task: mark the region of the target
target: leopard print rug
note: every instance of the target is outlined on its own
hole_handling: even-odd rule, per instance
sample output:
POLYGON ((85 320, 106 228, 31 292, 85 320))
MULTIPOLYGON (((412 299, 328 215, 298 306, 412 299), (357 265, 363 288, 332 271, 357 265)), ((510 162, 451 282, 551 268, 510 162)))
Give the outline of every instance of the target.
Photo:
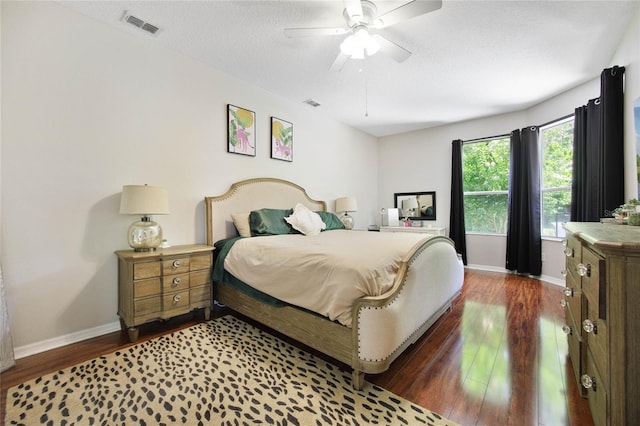
POLYGON ((116 352, 27 382, 10 389, 7 395, 6 424, 89 425, 165 425, 176 424, 199 425, 449 425, 453 423, 430 411, 409 402, 383 389, 366 382, 362 391, 353 391, 349 373, 231 316, 226 316, 135 345, 116 352))

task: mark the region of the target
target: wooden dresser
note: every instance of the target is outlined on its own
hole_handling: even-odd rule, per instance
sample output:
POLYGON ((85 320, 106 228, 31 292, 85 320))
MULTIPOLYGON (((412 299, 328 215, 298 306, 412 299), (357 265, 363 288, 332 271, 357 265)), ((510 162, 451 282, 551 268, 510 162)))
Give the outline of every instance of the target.
POLYGON ((123 330, 128 330, 130 339, 133 343, 138 337, 137 326, 150 320, 166 319, 183 314, 198 308, 205 308, 205 318, 209 320, 212 301, 211 275, 213 247, 204 245, 184 245, 161 249, 151 252, 136 252, 132 250, 123 250, 115 252, 118 257, 118 312, 123 330))
POLYGON ((562 328, 568 335, 569 354, 578 385, 588 400, 595 425, 637 425, 640 414, 640 227, 610 224, 570 222, 564 225, 567 232, 565 252, 567 257, 565 298, 561 303, 565 306, 566 326, 562 328))

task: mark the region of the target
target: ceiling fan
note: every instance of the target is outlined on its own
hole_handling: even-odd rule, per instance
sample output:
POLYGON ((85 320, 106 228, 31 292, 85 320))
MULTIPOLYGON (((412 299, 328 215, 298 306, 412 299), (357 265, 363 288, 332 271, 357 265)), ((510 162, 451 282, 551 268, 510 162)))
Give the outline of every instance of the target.
POLYGON ((288 38, 295 38, 315 36, 331 36, 349 34, 340 45, 340 52, 331 67, 330 71, 340 71, 349 58, 358 59, 363 59, 374 54, 379 50, 388 55, 398 62, 402 62, 411 56, 411 52, 397 44, 378 34, 371 34, 371 30, 378 30, 442 8, 442 0, 413 0, 382 15, 377 16, 377 6, 370 0, 345 0, 345 8, 343 12, 347 26, 334 28, 287 28, 283 31, 288 38))

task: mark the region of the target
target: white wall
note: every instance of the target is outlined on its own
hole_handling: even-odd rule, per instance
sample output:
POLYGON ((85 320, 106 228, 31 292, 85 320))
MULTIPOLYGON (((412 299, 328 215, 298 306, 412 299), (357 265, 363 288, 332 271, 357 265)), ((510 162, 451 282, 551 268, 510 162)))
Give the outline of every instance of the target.
POLYGON ((145 36, 137 37, 92 20, 53 2, 2 2, 2 123, 1 158, 2 230, 1 249, 10 323, 18 357, 58 344, 117 329, 117 265, 114 250, 127 248, 125 231, 134 218, 118 214, 121 185, 150 183, 168 188, 171 214, 157 217, 170 244, 205 243, 203 196, 223 194, 233 181, 267 175, 290 180, 308 188, 311 197, 333 201, 339 196, 355 195, 361 210, 353 214, 357 224, 367 225, 377 202, 377 139, 327 118, 320 109, 292 103, 161 47, 145 36), (255 158, 226 153, 226 103, 252 109, 257 115, 257 154, 255 158), (269 159, 269 118, 273 115, 294 123, 294 161, 290 163, 269 159))
MULTIPOLYGON (((530 125, 540 125, 573 113, 575 108, 600 95, 600 80, 598 74, 590 81, 524 111, 496 116, 381 138, 378 149, 378 190, 379 208, 393 206, 393 192, 437 190, 437 224, 448 226, 450 205, 451 143, 455 138, 465 140, 507 134, 512 130, 530 125)), ((640 95, 640 7, 609 65, 620 65, 626 67, 625 78, 625 190, 628 198, 637 198, 635 134, 633 124, 633 103, 640 95)), ((502 236, 469 235, 467 237, 467 253, 469 266, 492 270, 504 270, 506 251, 506 238, 502 236)), ((565 267, 560 241, 543 240, 542 247, 544 258, 542 274, 544 280, 558 284, 564 282, 560 272, 565 267)))

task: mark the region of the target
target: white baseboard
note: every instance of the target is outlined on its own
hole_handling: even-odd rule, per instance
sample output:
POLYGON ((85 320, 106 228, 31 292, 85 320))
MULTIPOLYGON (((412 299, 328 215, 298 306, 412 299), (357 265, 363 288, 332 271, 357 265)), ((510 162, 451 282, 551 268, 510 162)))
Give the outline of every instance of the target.
POLYGON ((120 321, 84 330, 26 345, 14 348, 15 359, 18 359, 43 352, 63 346, 99 336, 120 330, 120 321))
MULTIPOLYGON (((501 273, 510 274, 511 272, 503 268, 499 267, 473 264, 466 265, 466 268, 471 269, 492 272, 497 272, 501 273)), ((532 277, 551 284, 563 287, 565 287, 565 281, 557 278, 544 275, 537 277, 532 277)))

